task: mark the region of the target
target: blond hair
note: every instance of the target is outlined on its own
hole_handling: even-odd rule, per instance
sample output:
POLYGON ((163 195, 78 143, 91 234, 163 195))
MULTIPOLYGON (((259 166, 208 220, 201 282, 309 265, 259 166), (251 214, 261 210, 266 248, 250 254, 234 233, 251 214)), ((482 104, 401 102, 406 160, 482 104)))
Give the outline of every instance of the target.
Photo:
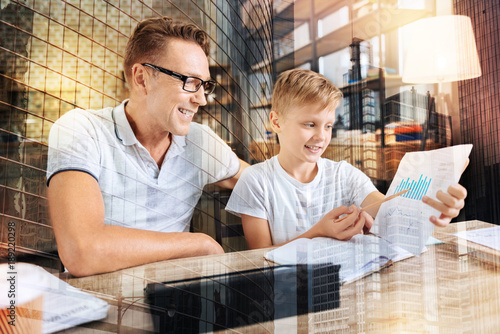
POLYGON ((290 108, 310 104, 318 105, 322 109, 330 107, 334 109, 338 106, 343 95, 341 91, 329 80, 324 76, 314 71, 303 69, 293 69, 281 73, 274 87, 272 97, 272 109, 283 117, 290 108))
POLYGON ((138 23, 127 43, 124 60, 124 68, 126 80, 130 79, 132 66, 137 63, 150 62, 155 64, 162 55, 168 42, 172 39, 178 39, 195 42, 203 49, 204 53, 208 56, 210 51, 210 40, 208 34, 197 26, 191 23, 177 22, 168 17, 156 17, 143 20, 138 23))

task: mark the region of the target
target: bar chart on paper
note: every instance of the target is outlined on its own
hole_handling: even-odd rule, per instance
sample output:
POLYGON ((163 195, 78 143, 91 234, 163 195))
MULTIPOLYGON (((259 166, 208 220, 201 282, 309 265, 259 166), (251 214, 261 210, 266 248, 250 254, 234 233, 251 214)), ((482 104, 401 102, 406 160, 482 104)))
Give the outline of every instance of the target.
POLYGON ((372 227, 372 231, 386 240, 416 255, 420 254, 424 249, 426 243, 433 231, 434 227, 429 218, 440 214, 438 210, 422 201, 424 195, 434 197, 438 190, 446 190, 450 185, 458 183, 461 173, 472 148, 472 144, 453 146, 435 150, 411 152, 406 153, 401 162, 386 195, 393 195, 410 188, 409 191, 394 199, 381 205, 372 227))
POLYGON ((421 174, 418 181, 410 179, 411 178, 402 179, 398 186, 395 189, 394 193, 407 189, 411 189, 410 191, 400 196, 402 197, 417 200, 421 200, 423 196, 427 194, 432 178, 425 176, 421 174))

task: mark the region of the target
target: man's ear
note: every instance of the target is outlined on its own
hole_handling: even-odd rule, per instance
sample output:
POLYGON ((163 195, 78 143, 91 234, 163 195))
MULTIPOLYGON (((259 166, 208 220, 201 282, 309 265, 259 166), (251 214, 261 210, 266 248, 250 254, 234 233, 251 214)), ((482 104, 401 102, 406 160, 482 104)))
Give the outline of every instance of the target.
POLYGON ((135 64, 132 68, 131 75, 131 86, 136 90, 143 92, 147 92, 147 81, 149 78, 149 74, 143 66, 139 64, 135 64))
POLYGON ((279 122, 279 116, 277 112, 273 110, 270 113, 270 123, 272 128, 275 133, 279 133, 281 132, 281 128, 279 122))

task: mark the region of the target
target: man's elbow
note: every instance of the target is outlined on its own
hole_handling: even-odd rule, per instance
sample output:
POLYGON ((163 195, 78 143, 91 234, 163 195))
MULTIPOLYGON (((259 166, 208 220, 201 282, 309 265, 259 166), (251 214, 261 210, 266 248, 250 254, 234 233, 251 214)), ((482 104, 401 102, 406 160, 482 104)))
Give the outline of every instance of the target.
POLYGON ((74 244, 68 247, 63 247, 65 246, 59 248, 59 255, 62 263, 71 275, 78 277, 88 276, 100 273, 103 271, 98 270, 97 262, 99 258, 95 251, 91 245, 92 244, 82 245, 75 242, 74 244))
POLYGON ((197 241, 199 248, 195 255, 194 253, 193 255, 196 256, 223 254, 224 250, 221 245, 217 242, 210 236, 203 233, 198 233, 198 235, 202 238, 197 241))

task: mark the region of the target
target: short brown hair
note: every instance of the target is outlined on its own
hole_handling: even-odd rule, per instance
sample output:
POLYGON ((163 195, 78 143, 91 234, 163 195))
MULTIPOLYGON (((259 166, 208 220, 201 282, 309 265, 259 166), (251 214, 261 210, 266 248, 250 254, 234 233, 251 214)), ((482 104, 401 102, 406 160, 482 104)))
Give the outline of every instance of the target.
POLYGON ((180 39, 197 43, 208 57, 210 50, 210 40, 208 34, 197 26, 190 23, 175 21, 168 17, 156 17, 146 19, 139 22, 133 32, 128 41, 125 52, 124 65, 125 76, 128 80, 131 74, 131 68, 135 63, 150 62, 155 63, 162 53, 170 39, 180 39))
POLYGON ((280 75, 274 86, 272 97, 272 110, 283 116, 286 115, 286 111, 293 107, 302 106, 306 104, 318 104, 323 109, 329 107, 335 108, 339 105, 340 101, 343 96, 342 92, 329 80, 324 76, 314 71, 302 69, 293 69, 284 72, 280 75))

